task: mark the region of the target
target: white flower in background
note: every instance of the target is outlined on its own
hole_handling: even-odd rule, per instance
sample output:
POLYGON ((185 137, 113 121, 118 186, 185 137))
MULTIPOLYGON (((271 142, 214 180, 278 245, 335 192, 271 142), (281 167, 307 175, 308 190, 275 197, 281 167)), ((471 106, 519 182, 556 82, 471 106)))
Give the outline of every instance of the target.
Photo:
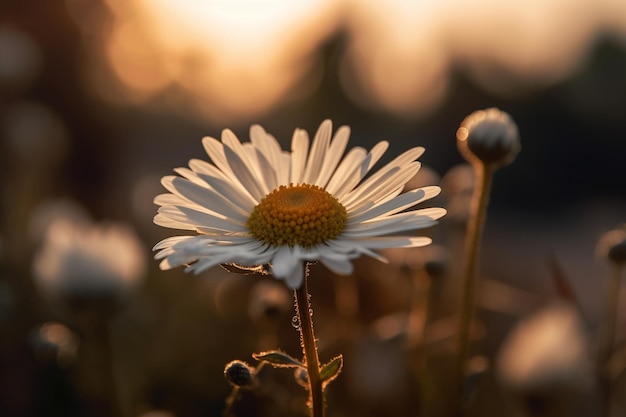
POLYGON ((350 131, 345 125, 332 136, 332 121, 326 120, 320 126, 310 146, 308 132, 297 128, 293 135, 291 152, 283 151, 275 138, 256 124, 250 128, 251 142, 242 144, 231 130, 223 130, 221 142, 211 137, 204 137, 203 144, 213 163, 192 159, 188 167, 174 170, 181 176, 165 176, 161 182, 170 193, 157 196, 154 203, 161 206, 153 221, 163 227, 195 231, 198 235, 176 236, 165 239, 154 247, 162 270, 187 265, 186 271, 200 273, 218 264, 233 263, 245 266, 268 264, 273 277, 285 280, 289 287, 298 288, 303 281, 304 261, 319 261, 337 274, 352 274, 353 268, 351 260, 364 254, 386 261, 376 250, 394 247, 416 247, 430 244, 431 238, 406 235, 409 231, 430 227, 446 212, 441 207, 409 211, 405 210, 438 194, 440 190, 437 186, 424 187, 401 194, 404 186, 421 168, 416 160, 425 150, 418 146, 405 152, 371 175, 365 177, 388 148, 388 142, 382 140, 369 151, 361 147, 352 148, 344 157, 350 131))
POLYGON ((34 260, 33 268, 37 287, 49 298, 65 300, 84 297, 89 298, 99 298, 118 299, 130 293, 143 279, 146 268, 145 249, 135 233, 127 226, 120 224, 92 224, 85 222, 73 222, 66 219, 60 219, 49 225, 40 250, 34 260))
POLYGON ((577 310, 569 305, 560 303, 545 308, 521 321, 508 336, 501 349, 497 362, 498 372, 503 381, 514 387, 522 389, 553 388, 559 386, 587 388, 592 380, 591 348, 589 339, 577 310))

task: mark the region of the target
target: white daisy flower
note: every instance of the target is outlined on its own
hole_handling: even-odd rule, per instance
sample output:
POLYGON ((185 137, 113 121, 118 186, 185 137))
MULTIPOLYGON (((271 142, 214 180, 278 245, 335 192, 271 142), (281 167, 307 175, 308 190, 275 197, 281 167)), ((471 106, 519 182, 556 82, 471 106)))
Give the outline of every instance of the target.
POLYGON ((75 221, 71 219, 60 218, 53 221, 47 228, 41 248, 34 258, 33 265, 36 286, 48 298, 65 302, 91 302, 97 299, 120 300, 133 292, 143 280, 146 268, 145 249, 135 232, 128 225, 116 223, 107 223, 97 224, 86 221, 75 221))
POLYGON ((250 130, 251 142, 242 144, 230 129, 223 130, 221 141, 206 136, 202 143, 213 163, 192 159, 188 167, 174 170, 181 176, 165 176, 161 182, 170 193, 157 196, 154 203, 160 206, 154 221, 157 225, 169 228, 196 231, 198 235, 168 237, 154 246, 162 270, 187 265, 186 270, 197 274, 217 265, 227 263, 249 266, 268 264, 270 272, 275 278, 284 280, 290 288, 297 288, 303 283, 304 262, 319 261, 335 273, 347 275, 353 272, 352 260, 363 254, 386 261, 376 250, 397 247, 416 247, 430 244, 431 238, 398 234, 431 226, 446 213, 441 207, 409 211, 404 210, 439 194, 439 187, 429 186, 401 193, 405 184, 418 172, 421 164, 415 160, 425 151, 423 147, 415 147, 405 152, 371 175, 367 175, 388 148, 388 142, 382 140, 369 151, 361 147, 354 147, 345 155, 350 129, 343 125, 332 136, 332 122, 326 119, 320 126, 311 144, 307 132, 297 128, 293 135, 291 152, 283 151, 275 138, 258 125, 253 125, 250 130))

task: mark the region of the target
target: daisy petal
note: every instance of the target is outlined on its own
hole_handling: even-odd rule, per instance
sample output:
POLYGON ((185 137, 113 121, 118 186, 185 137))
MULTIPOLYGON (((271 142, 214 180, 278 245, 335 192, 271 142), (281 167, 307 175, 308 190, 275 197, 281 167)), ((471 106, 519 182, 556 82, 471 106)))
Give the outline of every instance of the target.
POLYGON ((381 217, 375 219, 360 223, 349 225, 344 232, 343 235, 347 237, 387 235, 392 233, 426 228, 434 225, 438 222, 429 216, 424 214, 422 210, 409 211, 411 212, 400 213, 393 216, 381 217))
POLYGON ((359 243, 362 247, 370 249, 378 249, 399 248, 420 247, 428 245, 432 242, 432 239, 428 237, 411 237, 401 236, 397 237, 393 236, 385 236, 381 237, 372 237, 365 239, 360 239, 359 243))
POLYGON ((217 168, 228 177, 232 177, 233 175, 224 153, 224 146, 221 142, 216 139, 212 137, 206 137, 201 140, 205 150, 217 168))
POLYGON ((224 150, 227 160, 235 178, 237 178, 247 191, 248 190, 252 197, 259 201, 268 193, 266 185, 258 181, 258 179, 250 170, 247 166, 245 161, 241 158, 239 154, 234 151, 229 147, 225 145, 224 150))
POLYGON ((280 163, 280 156, 282 152, 280 145, 273 136, 269 135, 260 125, 253 125, 250 129, 251 144, 263 154, 271 166, 277 167, 280 163))
POLYGON ((292 149, 291 164, 290 183, 296 184, 300 184, 304 175, 304 171, 308 153, 309 141, 307 132, 301 129, 295 129, 292 140, 292 149))
POLYGON ((381 204, 375 206, 364 211, 359 214, 352 214, 349 223, 354 223, 366 221, 382 215, 388 216, 394 214, 411 207, 419 203, 434 197, 439 194, 440 188, 436 186, 431 186, 409 191, 381 204))
POLYGON ((184 241, 195 238, 195 236, 174 236, 172 237, 166 238, 157 243, 152 249, 154 251, 163 249, 184 241))
POLYGON ((289 288, 294 289, 299 288, 302 284, 304 280, 304 269, 303 262, 298 262, 295 267, 288 276, 284 278, 286 284, 289 288))
POLYGON ((164 206, 159 209, 158 213, 172 220, 188 224, 197 227, 207 227, 222 230, 226 232, 247 232, 248 230, 243 224, 224 217, 220 217, 204 212, 192 209, 188 207, 164 206))
POLYGON ((304 277, 303 272, 303 262, 299 256, 299 247, 281 246, 271 261, 271 270, 273 275, 277 278, 285 280, 290 288, 295 288, 300 285, 304 277))
MULTIPOLYGON (((326 187, 326 191, 338 198, 343 194, 339 191, 346 189, 350 190, 350 178, 353 181, 352 175, 357 167, 361 166, 363 162, 368 156, 367 151, 361 147, 353 147, 341 162, 326 187)), ((360 179, 360 177, 355 184, 352 187, 357 184, 360 179)))
POLYGON ((335 273, 342 275, 349 275, 353 273, 354 267, 352 261, 347 259, 344 257, 337 257, 333 258, 327 257, 322 257, 319 261, 323 264, 329 269, 335 273))
POLYGON ((354 195, 353 193, 359 195, 364 192, 358 189, 371 187, 371 184, 379 182, 383 178, 388 176, 390 171, 396 171, 408 166, 420 156, 424 153, 424 148, 420 147, 416 147, 405 152, 387 164, 376 172, 356 189, 346 197, 347 201, 351 199, 350 195, 354 195))
POLYGON ((381 157, 385 152, 389 144, 385 141, 381 141, 374 146, 367 155, 356 168, 347 173, 345 180, 333 194, 340 200, 344 197, 344 195, 354 189, 381 157))
POLYGON ((245 190, 238 181, 234 182, 230 180, 228 175, 227 175, 216 166, 205 161, 200 160, 196 159, 192 159, 189 163, 189 167, 198 175, 203 174, 210 175, 208 176, 219 178, 232 184, 232 186, 238 188, 241 192, 246 192, 245 190))
POLYGON ((172 229, 185 230, 189 230, 193 231, 198 230, 196 226, 188 222, 179 221, 175 220, 164 214, 159 213, 154 216, 153 220, 154 224, 164 227, 172 229))
POLYGON ((405 185, 418 171, 421 165, 419 162, 413 162, 400 167, 395 167, 385 172, 381 175, 374 175, 366 180, 361 185, 344 197, 342 201, 348 211, 367 201, 377 201, 393 192, 395 190, 405 185))
POLYGON ((245 212, 249 212, 258 202, 247 192, 242 192, 230 182, 219 177, 213 176, 209 174, 198 174, 199 177, 214 190, 240 208, 245 212))
POLYGON ((313 183, 318 186, 324 188, 328 182, 340 161, 344 153, 349 140, 350 130, 348 126, 342 126, 337 131, 327 151, 327 154, 317 177, 313 183))
POLYGON ((189 204, 186 200, 176 195, 172 194, 161 194, 154 197, 153 203, 160 206, 169 205, 180 205, 189 204))
POLYGON ((309 184, 315 184, 315 180, 319 175, 321 171, 324 158, 327 154, 331 136, 332 128, 332 122, 329 120, 325 120, 318 129, 314 138, 306 165, 305 171, 302 180, 302 182, 309 184))
POLYGON ((185 179, 178 177, 165 177, 161 182, 170 192, 198 205, 205 207, 209 210, 220 214, 225 217, 232 217, 243 222, 247 220, 247 213, 231 202, 213 190, 199 186, 185 179))

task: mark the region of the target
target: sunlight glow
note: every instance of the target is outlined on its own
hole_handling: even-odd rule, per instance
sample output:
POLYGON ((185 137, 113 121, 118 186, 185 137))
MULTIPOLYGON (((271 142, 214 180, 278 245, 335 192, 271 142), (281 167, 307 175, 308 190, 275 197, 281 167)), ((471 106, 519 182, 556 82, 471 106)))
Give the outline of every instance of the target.
POLYGON ((248 0, 211 1, 185 0, 136 0, 132 2, 117 0, 107 0, 116 17, 115 28, 106 42, 106 54, 117 77, 133 92, 135 100, 143 101, 173 86, 194 100, 196 109, 205 117, 212 119, 259 114, 286 97, 297 87, 306 92, 312 90, 305 84, 319 82, 319 76, 315 76, 317 61, 314 57, 317 47, 337 26, 337 2, 312 0, 293 2, 285 0, 260 1, 248 0))
POLYGON ((342 74, 342 84, 350 96, 374 109, 390 111, 401 116, 425 115, 438 106, 449 89, 450 73, 460 70, 487 90, 499 95, 523 94, 531 88, 542 88, 572 75, 585 63, 591 49, 600 36, 626 37, 626 2, 619 0, 549 0, 524 2, 491 0, 421 0, 417 1, 395 0, 384 2, 373 0, 351 0, 351 11, 348 15, 350 40, 347 52, 348 71, 342 74))
POLYGON ((66 0, 68 9, 96 54, 92 70, 93 88, 110 101, 121 103, 155 104, 170 111, 199 116, 207 120, 249 120, 270 110, 307 97, 320 85, 326 64, 321 54, 323 43, 335 36, 339 39, 337 66, 339 82, 345 93, 358 106, 410 118, 427 115, 438 107, 451 88, 452 73, 461 74, 495 95, 511 96, 546 87, 573 75, 586 64, 593 48, 602 37, 626 42, 626 3, 622 0, 533 0, 526 2, 492 0, 301 0, 297 1, 281 0, 105 0, 110 17, 106 23, 94 24, 93 11, 77 0, 66 0), (114 81, 99 74, 103 57, 115 76, 114 81), (100 28, 97 36, 94 27, 100 28))

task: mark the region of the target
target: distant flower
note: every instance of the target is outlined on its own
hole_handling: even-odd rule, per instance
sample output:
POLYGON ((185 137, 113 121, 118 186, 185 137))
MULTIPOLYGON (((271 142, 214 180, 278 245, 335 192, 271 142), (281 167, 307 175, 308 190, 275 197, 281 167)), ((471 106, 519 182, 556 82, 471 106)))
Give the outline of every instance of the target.
POLYGON ((85 222, 75 223, 64 218, 54 222, 49 226, 41 248, 34 260, 33 269, 37 286, 45 296, 56 301, 86 303, 97 300, 117 301, 132 291, 144 276, 146 265, 143 246, 133 231, 124 225, 116 224, 93 224, 85 222))
POLYGON ((592 378, 592 371, 590 342, 579 314, 573 307, 563 304, 554 304, 521 321, 504 342, 497 361, 497 365, 500 377, 509 385, 522 389, 553 388, 557 386, 567 386, 585 388, 589 386, 592 378))
POLYGON ((517 126, 509 114, 496 108, 491 108, 484 110, 475 111, 464 119, 457 132, 457 143, 460 151, 466 160, 473 163, 477 161, 490 166, 497 167, 508 164, 514 160, 521 148, 519 135, 517 126))
POLYGON ((400 234, 434 225, 445 213, 444 209, 434 208, 411 211, 405 210, 438 194, 440 188, 433 186, 420 188, 401 194, 403 187, 419 170, 421 164, 415 160, 425 151, 420 147, 411 148, 365 179, 367 174, 388 148, 388 143, 382 140, 368 152, 360 147, 353 148, 343 157, 348 141, 349 127, 341 127, 332 137, 332 123, 328 120, 321 124, 310 147, 308 134, 299 128, 294 132, 291 152, 282 151, 275 138, 256 125, 250 128, 251 143, 241 144, 231 130, 223 130, 221 142, 211 137, 203 138, 203 145, 213 163, 192 159, 188 168, 177 168, 178 176, 165 176, 161 182, 170 193, 157 196, 155 202, 160 208, 154 219, 156 224, 169 228, 196 231, 198 235, 169 237, 154 246, 162 270, 187 265, 186 271, 202 272, 218 264, 233 263, 248 267, 267 264, 272 275, 285 281, 290 288, 298 288, 303 280, 303 264, 307 261, 319 261, 336 273, 345 275, 353 272, 352 260, 363 254, 385 261, 375 250, 396 247, 415 247, 430 244, 430 238, 400 234))

